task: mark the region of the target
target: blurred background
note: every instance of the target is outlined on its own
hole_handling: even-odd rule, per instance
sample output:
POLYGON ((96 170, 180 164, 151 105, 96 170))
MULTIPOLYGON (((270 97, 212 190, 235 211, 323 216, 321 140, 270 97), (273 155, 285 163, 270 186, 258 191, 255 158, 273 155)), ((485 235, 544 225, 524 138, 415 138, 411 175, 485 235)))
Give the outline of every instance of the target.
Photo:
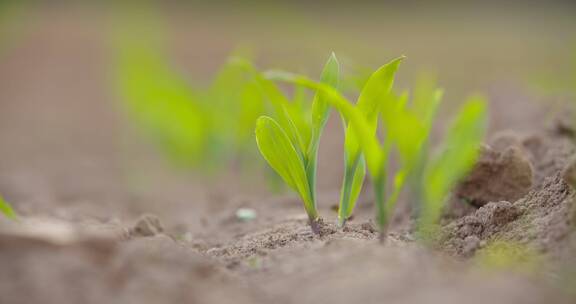
MULTIPOLYGON (((211 124, 218 111, 232 112, 243 107, 214 101, 238 98, 225 96, 226 86, 235 84, 234 78, 218 78, 233 53, 252 59, 259 69, 283 69, 316 78, 331 51, 336 53, 343 67, 343 90, 353 99, 366 74, 400 54, 408 57, 398 73, 397 88, 409 88, 421 71, 434 73, 445 93, 444 113, 451 114, 454 105, 472 93, 481 92, 491 100, 491 130, 511 129, 526 131, 537 128, 546 117, 541 104, 554 105, 573 97, 576 83, 576 6, 570 1, 373 1, 284 1, 212 1, 208 3, 188 1, 0 1, 0 191, 21 214, 56 213, 70 217, 86 215, 103 217, 111 212, 126 214, 148 211, 184 216, 178 212, 214 208, 215 201, 240 200, 246 196, 268 196, 283 190, 255 152, 253 132, 242 133, 249 157, 238 157, 239 145, 228 146, 225 136, 214 141, 214 148, 195 157, 193 164, 180 161, 194 149, 194 143, 181 143, 178 138, 202 137, 204 125, 197 125, 188 117, 197 117, 211 124), (169 110, 163 109, 165 103, 150 101, 144 110, 125 100, 139 94, 139 88, 149 88, 148 97, 168 91, 176 102, 169 110), (210 114, 196 113, 185 105, 189 99, 202 106, 212 105, 210 114), (150 126, 150 120, 172 136, 167 144, 150 126), (155 85, 164 81, 170 84, 160 88, 155 85), (219 87, 217 79, 228 79, 219 87)), ((333 114, 321 144, 319 178, 320 204, 328 205, 337 201, 342 171, 342 130, 338 117, 333 114)))

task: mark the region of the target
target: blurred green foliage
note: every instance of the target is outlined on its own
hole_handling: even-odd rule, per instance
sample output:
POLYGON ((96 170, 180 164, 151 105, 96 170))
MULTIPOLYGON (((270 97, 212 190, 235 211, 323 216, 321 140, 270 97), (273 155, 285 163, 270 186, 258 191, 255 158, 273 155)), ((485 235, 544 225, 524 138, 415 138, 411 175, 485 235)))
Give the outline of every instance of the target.
POLYGON ((474 258, 475 264, 482 269, 486 269, 496 271, 510 271, 523 274, 534 274, 541 270, 544 264, 543 256, 533 249, 527 246, 509 241, 495 240, 477 252, 474 258))
POLYGON ((124 112, 134 121, 143 132, 153 139, 172 161, 180 166, 212 170, 218 170, 250 153, 254 154, 252 132, 257 117, 264 113, 265 107, 263 96, 246 66, 250 63, 238 55, 232 55, 207 87, 196 87, 174 68, 161 46, 166 45, 162 42, 161 25, 141 23, 132 20, 116 27, 114 45, 116 50, 117 84, 123 103, 124 112))
POLYGON ((15 212, 10 205, 10 204, 7 203, 1 195, 0 197, 0 213, 1 213, 8 218, 14 219, 16 218, 16 214, 15 212))

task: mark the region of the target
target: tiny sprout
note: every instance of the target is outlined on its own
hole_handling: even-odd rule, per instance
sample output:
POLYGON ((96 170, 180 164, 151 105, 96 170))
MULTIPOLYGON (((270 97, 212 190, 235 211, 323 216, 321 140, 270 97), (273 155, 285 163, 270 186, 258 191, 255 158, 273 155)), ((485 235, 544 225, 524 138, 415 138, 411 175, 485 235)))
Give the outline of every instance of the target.
MULTIPOLYGON (((316 180, 317 154, 321 135, 329 115, 329 104, 326 97, 318 91, 314 97, 310 111, 304 107, 300 107, 297 103, 290 102, 272 82, 258 73, 256 77, 265 95, 272 104, 275 111, 276 117, 262 116, 257 119, 255 132, 258 147, 263 157, 285 182, 289 186, 299 194, 303 202, 313 233, 319 233, 319 226, 320 219, 316 205, 316 180)), ((321 77, 321 82, 332 88, 337 86, 339 74, 339 64, 334 54, 332 54, 325 65, 321 77)))

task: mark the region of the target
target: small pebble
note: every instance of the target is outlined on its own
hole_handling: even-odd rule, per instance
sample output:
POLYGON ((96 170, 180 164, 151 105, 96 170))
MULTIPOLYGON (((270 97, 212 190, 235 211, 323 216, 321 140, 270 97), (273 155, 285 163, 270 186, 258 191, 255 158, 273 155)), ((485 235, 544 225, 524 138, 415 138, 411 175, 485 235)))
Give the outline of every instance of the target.
POLYGON ((257 215, 255 210, 250 208, 238 208, 236 212, 236 218, 244 222, 252 221, 252 220, 256 219, 257 215))

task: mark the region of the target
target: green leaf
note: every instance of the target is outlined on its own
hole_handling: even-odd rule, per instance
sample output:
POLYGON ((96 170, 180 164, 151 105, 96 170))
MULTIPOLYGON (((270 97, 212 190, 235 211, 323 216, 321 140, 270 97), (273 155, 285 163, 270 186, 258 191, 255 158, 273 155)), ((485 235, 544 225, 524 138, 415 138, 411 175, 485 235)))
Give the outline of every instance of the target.
POLYGON ((418 117, 429 130, 431 126, 435 115, 443 95, 443 90, 437 88, 436 83, 435 76, 428 74, 421 74, 417 79, 411 108, 418 117))
MULTIPOLYGON (((326 98, 321 92, 316 91, 312 104, 311 120, 310 125, 310 133, 311 137, 307 140, 308 145, 305 156, 305 167, 308 179, 310 189, 312 189, 312 197, 315 202, 316 195, 316 182, 317 160, 317 156, 320 138, 328 118, 330 109, 329 104, 325 99, 326 98)), ((322 83, 326 84, 334 88, 337 88, 339 75, 339 64, 334 53, 333 52, 324 67, 320 78, 322 83)), ((298 85, 298 88, 306 89, 303 87, 298 85)))
MULTIPOLYGON (((389 63, 381 67, 369 77, 362 90, 358 99, 356 108, 363 114, 369 128, 369 136, 376 136, 378 113, 384 100, 388 99, 394 81, 394 77, 399 65, 404 58, 403 56, 393 60, 389 63)), ((350 216, 356 203, 364 178, 365 172, 364 163, 358 162, 361 158, 360 153, 362 149, 356 134, 351 125, 347 125, 345 135, 345 174, 341 192, 341 197, 339 210, 340 224, 350 216), (356 168, 362 164, 363 168, 356 168)), ((377 161, 370 160, 369 163, 379 163, 371 165, 375 168, 371 170, 371 174, 379 175, 384 174, 383 170, 384 152, 380 150, 372 152, 379 156, 377 161)))
POLYGON ((362 188, 366 172, 366 167, 364 159, 365 158, 359 157, 357 162, 345 166, 344 178, 341 190, 340 200, 338 213, 339 223, 341 226, 351 216, 362 188))
POLYGON ((378 141, 375 136, 371 135, 370 128, 366 119, 362 113, 335 89, 328 85, 311 80, 304 76, 283 72, 276 71, 265 74, 267 78, 301 85, 320 92, 325 95, 327 102, 337 109, 352 126, 359 143, 363 150, 368 170, 372 174, 376 174, 382 166, 380 164, 382 159, 378 141))
MULTIPOLYGON (((360 111, 364 113, 372 125, 376 123, 378 112, 381 106, 382 100, 388 96, 394 83, 394 77, 400 64, 406 57, 402 56, 384 65, 371 75, 362 90, 358 99, 357 105, 360 111)), ((386 111, 388 107, 384 106, 381 110, 386 111)))
POLYGON ((318 215, 312 198, 303 163, 303 160, 290 140, 287 134, 275 120, 267 116, 262 116, 258 118, 256 125, 256 138, 258 147, 261 153, 268 163, 283 179, 290 187, 299 193, 304 203, 305 208, 311 220, 317 219, 318 215))
POLYGON ((298 101, 296 102, 291 102, 285 105, 285 110, 287 114, 287 118, 289 125, 294 127, 296 135, 295 137, 296 142, 300 145, 298 147, 304 157, 308 157, 304 153, 308 151, 311 140, 312 134, 312 130, 309 113, 308 109, 303 101, 298 101))
POLYGON ((255 79, 260 86, 264 94, 270 102, 274 110, 278 123, 286 132, 292 143, 296 143, 297 152, 303 157, 307 150, 307 144, 302 137, 298 128, 298 125, 302 126, 298 121, 303 114, 296 111, 291 103, 271 80, 267 79, 260 73, 256 71, 255 74, 255 79))
MULTIPOLYGON (((320 133, 324 127, 328 117, 329 109, 329 105, 325 98, 327 98, 320 93, 322 92, 316 92, 312 105, 312 124, 315 134, 320 133)), ((321 82, 330 86, 334 88, 338 88, 339 74, 339 64, 336 57, 334 53, 332 53, 325 65, 320 78, 321 82)))
POLYGON ((157 142, 172 159, 182 164, 198 163, 205 151, 208 128, 205 111, 198 102, 198 96, 168 64, 155 44, 151 46, 129 35, 125 35, 124 39, 119 39, 118 66, 118 81, 120 91, 124 98, 124 109, 143 131, 157 142))
MULTIPOLYGON (((394 112, 394 114, 384 121, 389 138, 397 148, 400 154, 402 165, 404 167, 408 170, 414 166, 418 158, 419 153, 427 137, 426 129, 421 120, 417 118, 414 114, 406 109, 400 108, 394 112)), ((401 102, 397 104, 401 107, 401 102)))
POLYGON ((422 221, 422 225, 427 226, 434 225, 440 216, 445 200, 453 186, 472 168, 478 156, 480 144, 485 133, 487 116, 486 111, 486 101, 481 97, 476 96, 470 98, 461 108, 456 118, 449 128, 440 153, 431 161, 425 169, 423 182, 425 191, 425 203, 423 207, 422 221))
MULTIPOLYGON (((363 114, 366 117, 370 130, 369 134, 373 136, 376 132, 377 128, 377 120, 379 110, 386 111, 395 107, 391 102, 384 102, 390 100, 390 93, 394 80, 395 74, 400 64, 405 57, 401 56, 384 65, 371 75, 362 90, 358 99, 357 107, 363 114)), ((350 130, 350 126, 347 126, 345 137, 345 149, 349 156, 348 161, 354 161, 360 151, 356 134, 350 130)))
POLYGON ((236 131, 236 137, 240 146, 249 138, 251 133, 255 126, 257 118, 264 113, 265 109, 264 102, 259 86, 254 82, 249 82, 244 87, 240 101, 241 103, 241 107, 239 115, 238 128, 236 131))
POLYGON ((394 177, 393 190, 390 196, 387 200, 387 204, 386 206, 387 210, 387 214, 392 214, 395 208, 396 202, 397 202, 404 185, 405 184, 408 171, 406 169, 404 170, 400 170, 396 173, 394 177))
POLYGON ((0 196, 0 213, 4 214, 7 218, 14 219, 17 217, 15 212, 9 204, 4 200, 2 196, 0 196))
MULTIPOLYGON (((362 90, 357 103, 357 108, 363 115, 367 123, 368 129, 366 135, 374 137, 376 133, 378 113, 380 109, 387 110, 386 108, 382 108, 383 101, 390 99, 390 92, 394 81, 394 77, 399 65, 405 57, 402 56, 391 61, 381 67, 370 76, 362 90)), ((347 156, 346 164, 356 162, 359 156, 360 150, 371 149, 370 154, 381 155, 382 153, 378 147, 368 148, 370 147, 360 147, 358 136, 356 132, 352 131, 352 126, 348 124, 345 134, 345 151, 347 156)), ((384 160, 380 155, 377 162, 374 157, 367 157, 368 166, 372 167, 371 174, 384 174, 378 170, 383 166, 379 163, 384 160)))

